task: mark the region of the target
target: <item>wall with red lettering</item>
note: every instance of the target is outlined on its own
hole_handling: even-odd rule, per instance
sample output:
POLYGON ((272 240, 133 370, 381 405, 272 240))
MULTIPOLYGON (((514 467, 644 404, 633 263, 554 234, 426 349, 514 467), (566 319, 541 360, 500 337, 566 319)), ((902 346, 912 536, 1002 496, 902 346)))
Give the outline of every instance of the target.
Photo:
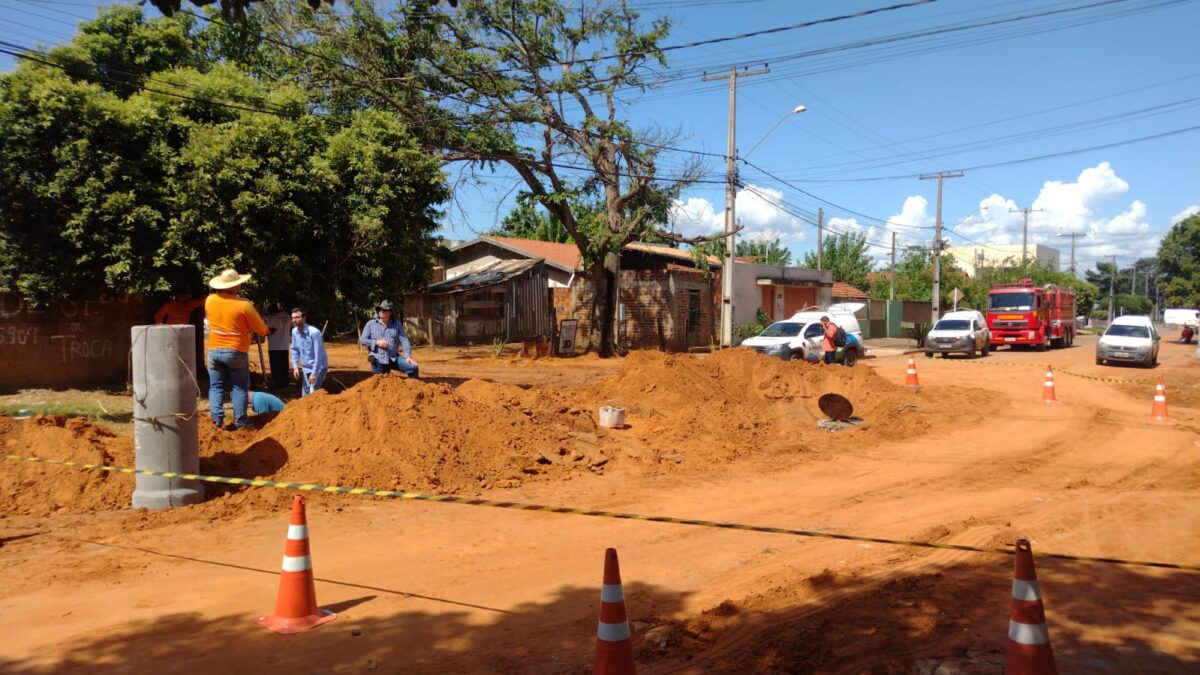
POLYGON ((76 300, 70 299, 35 308, 20 295, 0 293, 0 390, 28 387, 64 387, 124 380, 126 376, 131 326, 148 323, 144 304, 137 298, 76 300))

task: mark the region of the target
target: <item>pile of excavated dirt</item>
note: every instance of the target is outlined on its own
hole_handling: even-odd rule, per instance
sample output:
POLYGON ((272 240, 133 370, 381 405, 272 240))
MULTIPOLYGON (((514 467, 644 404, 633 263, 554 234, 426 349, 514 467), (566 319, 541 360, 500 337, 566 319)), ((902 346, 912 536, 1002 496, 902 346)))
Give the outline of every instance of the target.
POLYGON ((970 409, 996 395, 954 386, 933 391, 913 391, 888 381, 868 367, 826 366, 799 361, 785 362, 735 348, 705 358, 641 351, 628 356, 620 372, 586 391, 593 403, 609 401, 627 408, 627 433, 665 457, 725 461, 753 452, 802 450, 811 446, 912 437, 971 413, 970 409), (825 417, 816 402, 825 393, 840 393, 853 403, 854 414, 868 423, 847 432, 831 433, 816 429, 816 422, 825 417))
MULTIPOLYGON (((6 460, 0 472, 0 515, 43 515, 64 511, 90 511, 128 508, 134 486, 130 476, 21 461, 6 460)), ((110 431, 80 418, 38 416, 28 420, 15 420, 0 415, 0 446, 5 454, 98 464, 132 466, 134 460, 132 438, 117 436, 110 431)))
MULTIPOLYGON (((701 469, 749 455, 779 454, 917 436, 936 425, 950 424, 984 402, 985 393, 961 387, 914 392, 886 380, 867 367, 846 368, 773 360, 746 350, 730 350, 706 357, 637 351, 625 359, 619 373, 587 389, 558 391, 469 380, 458 386, 393 377, 372 377, 336 396, 323 392, 291 402, 277 417, 253 418, 258 429, 231 432, 200 422, 201 473, 341 486, 467 494, 493 488, 515 487, 528 480, 564 479, 581 472, 603 473, 612 466, 631 471, 701 469), (816 429, 819 396, 832 392, 848 397, 868 425, 836 434, 816 429), (625 405, 627 428, 617 430, 597 428, 598 408, 605 404, 625 405)), ((128 476, 12 462, 0 476, 0 514, 30 514, 127 508, 135 482, 128 476)), ((43 418, 20 422, 0 417, 0 438, 7 452, 89 462, 133 466, 133 443, 79 419, 43 418)), ((199 511, 212 519, 233 517, 249 508, 286 506, 290 493, 206 483, 211 502, 199 511)))
MULTIPOLYGON (((339 395, 317 394, 293 402, 238 451, 216 434, 206 442, 203 465, 213 472, 239 476, 277 476, 288 481, 360 487, 446 492, 472 492, 482 488, 515 486, 531 476, 587 468, 598 463, 582 461, 570 466, 543 458, 544 453, 557 457, 571 435, 573 421, 587 415, 560 405, 535 410, 497 392, 498 396, 466 397, 448 385, 393 377, 376 377, 365 381, 339 395)), ((583 427, 592 427, 590 419, 583 420, 583 427)))

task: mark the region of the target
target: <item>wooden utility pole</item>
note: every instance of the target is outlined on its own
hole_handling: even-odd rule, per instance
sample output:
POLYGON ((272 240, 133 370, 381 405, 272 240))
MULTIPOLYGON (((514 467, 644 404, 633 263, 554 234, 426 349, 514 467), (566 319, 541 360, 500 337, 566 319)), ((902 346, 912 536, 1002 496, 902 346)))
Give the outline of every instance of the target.
POLYGON ((739 72, 735 66, 730 66, 728 73, 719 75, 703 75, 703 81, 729 79, 729 105, 728 138, 726 161, 726 205, 724 222, 725 242, 725 253, 722 278, 721 347, 732 347, 733 331, 733 282, 736 250, 735 239, 736 228, 735 207, 737 181, 736 166, 736 94, 738 78, 770 73, 769 69, 765 66, 756 70, 743 69, 739 72))
POLYGON ((1062 238, 1071 238, 1070 266, 1069 269, 1072 275, 1076 275, 1076 259, 1075 255, 1076 245, 1076 239, 1087 235, 1083 233, 1068 233, 1057 235, 1062 238))
POLYGON ((940 312, 941 266, 940 254, 941 250, 942 206, 943 184, 944 179, 960 177, 964 175, 962 171, 954 172, 940 172, 934 174, 918 176, 920 180, 932 179, 936 178, 938 182, 935 231, 933 246, 934 267, 932 297, 932 320, 937 322, 940 312))
POLYGON ((1023 213, 1024 220, 1022 246, 1022 256, 1021 263, 1023 267, 1028 259, 1027 251, 1028 229, 1028 217, 1031 212, 1042 212, 1044 209, 1033 209, 1029 207, 1022 209, 1010 209, 1011 214, 1019 212, 1023 213))
POLYGON ((823 208, 819 208, 818 213, 818 226, 817 249, 817 270, 819 271, 823 269, 823 208))

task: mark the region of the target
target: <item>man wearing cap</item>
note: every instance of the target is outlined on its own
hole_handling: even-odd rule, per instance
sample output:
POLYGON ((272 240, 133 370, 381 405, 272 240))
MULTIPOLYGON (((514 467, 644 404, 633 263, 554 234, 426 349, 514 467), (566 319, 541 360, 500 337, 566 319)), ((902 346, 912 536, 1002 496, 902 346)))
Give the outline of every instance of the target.
POLYGON ((393 319, 392 304, 387 300, 383 300, 376 305, 377 316, 365 325, 359 342, 368 349, 368 357, 374 374, 383 374, 393 370, 400 370, 411 378, 419 378, 419 367, 411 357, 411 344, 400 323, 393 319))
POLYGON ((223 401, 226 388, 230 388, 230 396, 233 407, 236 427, 242 429, 248 427, 247 402, 250 379, 248 355, 252 332, 264 336, 269 334, 269 329, 251 302, 238 296, 241 285, 250 278, 250 274, 240 275, 233 269, 226 269, 219 275, 211 279, 208 285, 216 291, 205 299, 205 309, 209 330, 206 361, 210 379, 209 397, 210 411, 214 424, 220 429, 224 419, 223 401))

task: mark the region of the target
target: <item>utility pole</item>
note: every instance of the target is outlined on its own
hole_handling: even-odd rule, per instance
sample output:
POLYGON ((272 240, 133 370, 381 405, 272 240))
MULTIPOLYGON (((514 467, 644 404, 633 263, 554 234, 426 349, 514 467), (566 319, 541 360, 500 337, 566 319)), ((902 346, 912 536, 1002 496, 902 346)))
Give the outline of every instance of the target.
POLYGON ((823 208, 819 208, 818 213, 818 226, 817 249, 817 270, 819 271, 823 269, 823 208))
POLYGON ((733 331, 733 282, 736 250, 735 241, 736 228, 735 207, 737 181, 736 166, 736 91, 738 78, 769 73, 769 69, 765 66, 756 70, 743 69, 740 73, 735 66, 730 66, 728 74, 718 75, 704 75, 702 81, 729 79, 729 106, 728 139, 726 162, 726 205, 724 222, 725 242, 725 254, 722 277, 721 347, 732 347, 733 331))
POLYGON ((1072 275, 1076 275, 1076 258, 1075 254, 1076 246, 1076 239, 1087 235, 1083 233, 1070 233, 1066 234, 1059 234, 1058 236, 1062 238, 1071 238, 1070 266, 1069 270, 1072 275))
POLYGON ((932 317, 934 321, 938 320, 940 312, 941 268, 940 254, 941 250, 942 206, 943 184, 944 179, 960 177, 964 175, 962 171, 954 172, 940 172, 934 174, 918 176, 920 180, 932 179, 936 178, 938 182, 935 233, 933 244, 934 267, 932 296, 932 317))
POLYGON ((1044 209, 1034 209, 1027 207, 1023 209, 1010 209, 1010 213, 1014 213, 1019 212, 1023 213, 1024 218, 1022 248, 1022 258, 1021 263, 1023 267, 1025 265, 1028 257, 1027 252, 1028 226, 1028 217, 1031 212, 1040 212, 1044 209))
POLYGON ((1110 275, 1110 298, 1108 312, 1108 322, 1110 325, 1113 320, 1114 306, 1114 299, 1115 278, 1117 270, 1117 264, 1116 260, 1117 256, 1113 254, 1112 259, 1112 267, 1110 275))
POLYGON ((896 255, 896 233, 892 231, 891 258, 891 263, 889 275, 889 300, 895 300, 895 286, 894 279, 896 255))

